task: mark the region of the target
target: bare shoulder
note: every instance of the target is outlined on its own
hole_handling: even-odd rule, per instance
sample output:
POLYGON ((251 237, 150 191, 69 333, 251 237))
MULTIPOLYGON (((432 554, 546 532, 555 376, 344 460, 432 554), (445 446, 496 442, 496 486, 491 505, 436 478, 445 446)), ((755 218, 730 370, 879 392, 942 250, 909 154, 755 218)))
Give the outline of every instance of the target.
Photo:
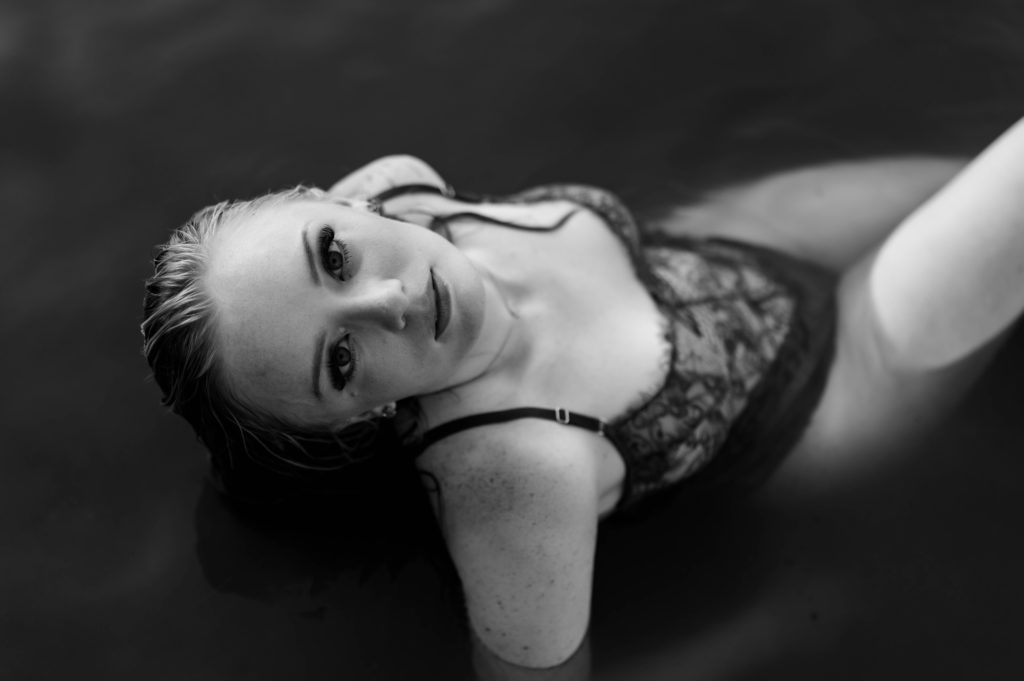
POLYGON ((597 527, 597 497, 593 459, 586 451, 586 439, 555 423, 526 420, 465 431, 434 445, 425 455, 420 467, 436 476, 439 486, 439 518, 446 542, 462 582, 470 626, 485 646, 503 660, 528 667, 550 667, 566 661, 583 641, 589 619, 590 595, 597 527))
POLYGON ((574 429, 531 418, 462 431, 440 442, 425 452, 418 463, 422 469, 434 476, 440 488, 446 515, 455 512, 461 517, 453 519, 446 518, 444 522, 494 522, 502 518, 523 519, 553 505, 580 504, 589 506, 598 495, 596 462, 588 448, 588 439, 574 429))

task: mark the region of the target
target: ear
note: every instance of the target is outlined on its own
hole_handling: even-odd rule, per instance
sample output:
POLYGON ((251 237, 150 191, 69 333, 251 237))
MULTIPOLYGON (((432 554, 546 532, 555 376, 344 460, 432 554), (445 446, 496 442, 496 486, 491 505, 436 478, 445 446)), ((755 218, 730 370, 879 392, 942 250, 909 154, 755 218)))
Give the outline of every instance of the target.
POLYGON ((390 402, 367 412, 370 418, 379 418, 390 419, 395 417, 397 410, 396 402, 390 402))
POLYGON ((351 199, 334 195, 327 195, 327 199, 333 202, 353 209, 367 211, 379 215, 382 213, 382 206, 379 201, 372 199, 351 199))
POLYGON ((378 431, 378 421, 374 419, 364 419, 357 417, 342 425, 333 427, 330 432, 331 437, 345 458, 351 462, 359 461, 372 452, 372 445, 376 438, 378 431))
POLYGON ((342 422, 338 423, 331 427, 332 432, 339 433, 358 429, 356 428, 365 425, 375 427, 380 420, 389 420, 394 418, 397 412, 397 406, 395 402, 390 402, 371 409, 357 415, 353 416, 342 422))

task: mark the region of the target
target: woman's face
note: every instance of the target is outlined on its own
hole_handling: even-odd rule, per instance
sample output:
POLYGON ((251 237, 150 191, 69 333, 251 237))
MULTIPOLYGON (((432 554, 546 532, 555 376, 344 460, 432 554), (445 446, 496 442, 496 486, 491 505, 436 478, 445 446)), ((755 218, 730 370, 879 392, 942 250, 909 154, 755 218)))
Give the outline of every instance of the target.
POLYGON ((425 228, 323 200, 300 200, 258 210, 257 214, 225 224, 210 244, 205 286, 214 303, 218 351, 229 385, 243 400, 287 420, 307 424, 338 426, 369 410, 400 399, 430 394, 463 383, 482 370, 487 349, 478 347, 484 320, 484 284, 476 269, 454 245, 425 228))

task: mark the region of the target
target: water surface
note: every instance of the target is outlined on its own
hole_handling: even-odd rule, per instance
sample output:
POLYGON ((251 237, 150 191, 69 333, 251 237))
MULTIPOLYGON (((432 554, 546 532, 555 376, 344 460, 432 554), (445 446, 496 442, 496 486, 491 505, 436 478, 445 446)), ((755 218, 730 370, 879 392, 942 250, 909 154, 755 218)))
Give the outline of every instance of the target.
MULTIPOLYGON (((138 349, 142 285, 154 244, 202 204, 302 182, 325 185, 375 156, 403 151, 425 157, 458 187, 499 193, 546 181, 589 182, 613 188, 644 210, 724 182, 800 163, 892 153, 974 153, 1024 111, 1024 10, 1010 0, 716 1, 328 1, 41 0, 0 3, 0 201, 6 221, 0 254, 6 391, 0 471, 0 677, 130 679, 461 679, 470 675, 469 648, 459 609, 439 567, 419 548, 363 535, 327 539, 263 528, 233 514, 204 483, 204 457, 184 423, 162 412, 138 349)), ((643 521, 606 526, 599 549, 591 638, 594 679, 997 678, 1024 667, 1020 645, 1024 465, 1021 417, 1024 343, 1017 334, 963 406, 905 462, 880 478, 799 504, 766 492, 744 503, 700 510, 676 503, 643 521)))

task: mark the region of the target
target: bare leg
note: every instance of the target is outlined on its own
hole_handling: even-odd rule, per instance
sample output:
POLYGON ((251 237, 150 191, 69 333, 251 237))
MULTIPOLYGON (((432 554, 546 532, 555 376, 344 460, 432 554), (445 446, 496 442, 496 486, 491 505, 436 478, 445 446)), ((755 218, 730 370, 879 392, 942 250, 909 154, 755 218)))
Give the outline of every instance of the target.
POLYGON ((672 234, 727 237, 768 246, 812 261, 838 271, 846 270, 887 237, 897 225, 959 172, 967 161, 959 159, 927 157, 908 157, 839 162, 784 171, 753 182, 725 188, 709 195, 704 202, 674 209, 658 226, 659 230, 672 234))
POLYGON ((913 213, 882 246, 871 268, 870 293, 878 321, 879 340, 897 364, 914 368, 940 368, 968 355, 1009 326, 1024 309, 1024 121, 1007 131, 929 202, 913 213))
POLYGON ((888 451, 941 415, 979 373, 1024 308, 1024 125, 1016 124, 943 189, 901 223, 896 232, 843 276, 839 293, 839 333, 836 357, 824 395, 803 441, 781 473, 816 485, 834 483, 885 464, 888 451))

